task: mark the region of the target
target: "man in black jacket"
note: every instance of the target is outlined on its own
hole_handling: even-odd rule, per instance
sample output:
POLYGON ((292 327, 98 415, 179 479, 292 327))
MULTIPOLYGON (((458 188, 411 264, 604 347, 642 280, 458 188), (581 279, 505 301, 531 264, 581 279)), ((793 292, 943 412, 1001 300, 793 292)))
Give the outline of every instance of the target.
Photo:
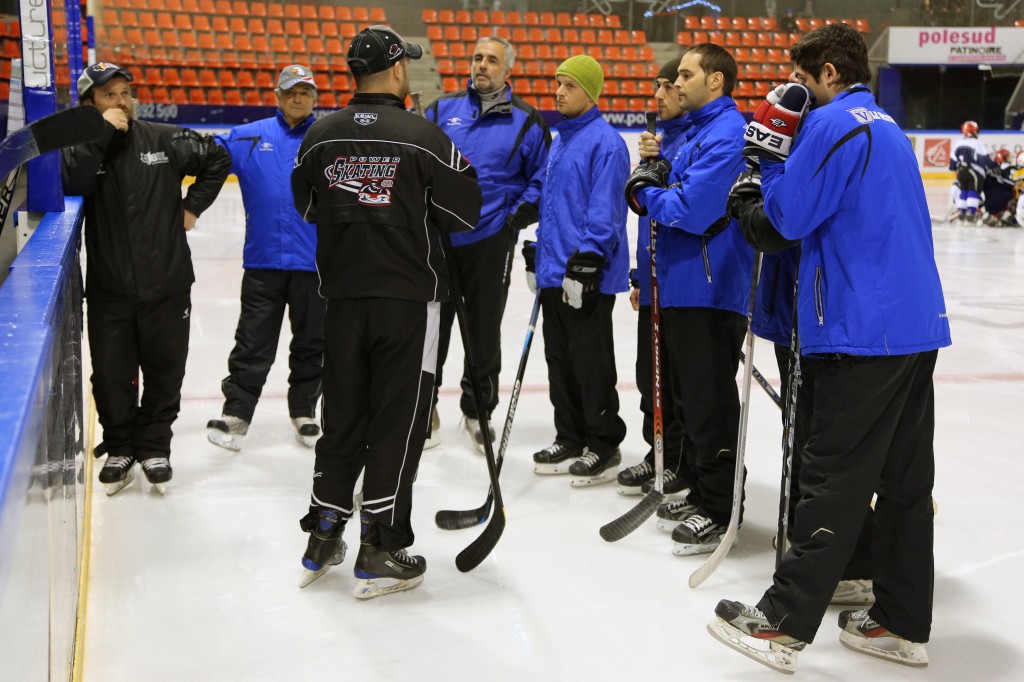
POLYGON ((406 42, 390 28, 375 25, 360 32, 351 42, 347 60, 358 89, 349 106, 312 124, 300 147, 291 179, 296 206, 303 218, 318 225, 317 267, 321 278, 320 293, 327 301, 324 335, 323 434, 317 445, 310 510, 299 524, 310 536, 303 560, 304 586, 344 559, 343 529, 354 512, 354 485, 363 471, 361 547, 355 564, 356 598, 368 598, 419 585, 427 566, 422 556, 409 556, 405 550, 415 540, 411 524, 412 488, 428 426, 436 365, 441 303, 449 299, 447 270, 440 232, 468 231, 478 222, 482 198, 474 169, 439 127, 403 108, 409 89, 409 60, 422 57, 420 45, 406 42), (398 580, 388 588, 376 582, 382 578, 398 580))
POLYGON ((104 439, 97 451, 108 455, 99 477, 112 495, 132 481, 132 467, 138 460, 149 482, 159 489, 173 476, 169 461, 172 426, 178 415, 188 347, 191 305, 190 290, 195 278, 185 232, 193 227, 198 216, 213 203, 230 170, 230 156, 210 138, 176 126, 134 120, 130 84, 132 72, 113 64, 101 61, 86 68, 77 84, 81 105, 97 107, 108 124, 106 134, 99 142, 70 148, 63 152, 63 180, 66 193, 85 196, 87 264, 88 333, 91 352, 93 393, 104 439), (184 176, 197 177, 183 200, 180 193, 184 176), (145 379, 140 401, 139 371, 145 379))

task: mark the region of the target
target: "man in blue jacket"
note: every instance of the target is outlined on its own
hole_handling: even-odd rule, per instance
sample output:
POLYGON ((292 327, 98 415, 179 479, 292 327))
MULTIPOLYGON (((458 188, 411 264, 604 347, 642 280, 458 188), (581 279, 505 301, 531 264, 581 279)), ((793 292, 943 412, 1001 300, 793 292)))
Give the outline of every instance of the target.
POLYGON ((554 444, 534 454, 535 472, 543 474, 570 473, 576 486, 614 481, 621 456, 618 448, 627 430, 619 414, 611 314, 616 295, 628 288, 628 245, 626 231, 626 209, 618 192, 629 173, 629 159, 624 140, 603 118, 597 105, 603 85, 602 67, 589 55, 578 55, 565 60, 556 70, 556 107, 563 116, 549 154, 542 191, 537 243, 523 243, 527 269, 540 292, 550 396, 554 409, 556 436, 554 444))
MULTIPOLYGON (((652 447, 639 464, 623 468, 618 475, 618 489, 621 494, 645 494, 653 488, 655 474, 654 459, 654 385, 652 355, 652 306, 650 236, 650 216, 644 216, 639 219, 636 254, 636 269, 631 278, 634 288, 630 296, 632 307, 638 311, 637 338, 636 383, 640 393, 640 407, 644 416, 642 437, 652 447)), ((684 433, 682 423, 675 417, 670 387, 670 373, 665 363, 666 355, 662 347, 659 370, 662 410, 662 424, 664 440, 664 493, 669 494, 681 493, 690 487, 691 481, 682 451, 683 443, 692 448, 692 443, 684 433)), ((655 100, 661 129, 660 144, 664 156, 671 157, 685 140, 683 133, 688 126, 675 83, 679 59, 675 56, 663 65, 656 78, 655 100)), ((674 527, 666 513, 679 507, 682 501, 663 504, 659 528, 670 530, 674 527)), ((658 155, 642 151, 641 162, 656 159, 658 155)))
MULTIPOLYGON (((428 107, 425 116, 439 125, 476 169, 484 201, 479 222, 474 230, 451 235, 466 306, 468 330, 488 418, 498 403, 498 383, 501 364, 500 329, 508 291, 510 267, 519 230, 537 221, 541 181, 552 137, 539 112, 515 95, 507 82, 516 58, 513 46, 503 38, 492 36, 480 39, 472 56, 471 77, 466 89, 443 96, 428 107)), ((431 432, 425 448, 439 444, 436 397, 450 341, 455 307, 450 301, 443 304, 431 432)), ((477 449, 483 453, 484 437, 465 366, 461 378, 462 395, 460 403, 465 425, 477 449)), ((488 436, 494 440, 493 426, 488 436)))
POLYGON ((299 443, 312 448, 321 432, 314 416, 320 395, 323 352, 324 303, 318 291, 319 281, 315 260, 317 238, 315 226, 303 220, 296 210, 290 188, 290 175, 300 143, 313 121, 312 110, 316 101, 316 87, 312 73, 306 66, 292 65, 281 70, 276 91, 279 110, 275 116, 237 127, 216 140, 229 151, 232 161, 231 171, 238 176, 246 215, 246 235, 244 249, 240 315, 233 348, 228 359, 229 375, 221 382, 225 400, 221 417, 207 422, 209 442, 231 450, 240 450, 276 354, 284 312, 287 306, 292 335, 289 351, 288 409, 299 443))
POLYGON ((758 111, 746 134, 760 159, 764 215, 784 239, 801 241, 797 313, 802 362, 811 367, 813 422, 801 453, 800 492, 789 551, 775 572, 773 584, 755 606, 721 600, 708 630, 724 643, 777 670, 795 672, 797 654, 813 639, 858 538, 872 495, 877 493, 872 553, 875 604, 869 609, 839 613, 840 642, 852 650, 914 666, 926 666, 932 613, 933 560, 934 396, 932 377, 938 350, 951 342, 923 185, 911 144, 894 120, 878 106, 864 82, 870 79, 866 44, 853 27, 834 23, 806 34, 792 49, 793 81, 758 111), (769 644, 769 650, 747 644, 751 636, 769 644), (814 97, 819 105, 799 121, 814 97))
MULTIPOLYGON (((730 520, 740 407, 736 379, 750 292, 753 251, 744 241, 737 224, 726 215, 726 203, 732 182, 743 166, 741 134, 745 123, 730 95, 736 81, 737 63, 724 48, 707 42, 691 47, 680 59, 677 84, 686 118, 684 141, 669 159, 661 155, 654 168, 665 168, 664 181, 653 184, 629 182, 627 198, 635 210, 645 211, 658 223, 657 266, 667 355, 676 414, 694 443, 687 465, 694 480, 685 506, 675 509, 674 552, 680 555, 711 552, 718 546, 730 520)), ((642 147, 646 153, 661 154, 657 140, 644 135, 642 147)))

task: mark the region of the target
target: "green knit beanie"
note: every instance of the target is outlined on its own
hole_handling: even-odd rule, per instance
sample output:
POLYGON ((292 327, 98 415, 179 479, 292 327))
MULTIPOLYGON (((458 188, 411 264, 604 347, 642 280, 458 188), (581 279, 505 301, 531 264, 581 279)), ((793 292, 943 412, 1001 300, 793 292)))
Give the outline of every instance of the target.
POLYGON ((598 101, 603 87, 604 78, 601 66, 597 61, 588 55, 576 55, 562 62, 557 69, 556 75, 565 75, 573 79, 587 94, 595 103, 598 101))

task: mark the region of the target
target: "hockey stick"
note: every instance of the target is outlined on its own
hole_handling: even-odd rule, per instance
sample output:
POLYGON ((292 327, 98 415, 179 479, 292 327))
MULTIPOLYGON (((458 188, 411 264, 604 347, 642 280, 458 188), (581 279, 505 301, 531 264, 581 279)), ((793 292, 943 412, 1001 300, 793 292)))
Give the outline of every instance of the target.
MULTIPOLYGON (((650 223, 651 300, 652 386, 654 455, 655 463, 655 477, 653 487, 637 505, 616 519, 600 528, 599 533, 605 541, 614 542, 624 538, 638 528, 653 514, 664 499, 664 440, 661 371, 661 340, 660 309, 656 268, 656 222, 651 218, 650 223)), ((647 112, 647 132, 655 133, 656 114, 652 112, 647 112)))
MULTIPOLYGON (((781 397, 779 395, 755 366, 752 366, 752 373, 753 377, 760 385, 772 400, 780 409, 780 410, 784 408, 781 397)), ((745 361, 745 355, 741 350, 739 357, 741 362, 745 361)))
POLYGON ((744 483, 744 459, 752 373, 753 366, 754 338, 751 326, 756 298, 756 292, 761 266, 761 252, 755 252, 752 281, 748 306, 746 340, 745 338, 746 353, 744 361, 744 372, 742 396, 735 460, 735 468, 732 507, 729 523, 719 545, 703 564, 692 573, 689 579, 689 587, 695 588, 705 581, 725 559, 737 535, 741 512, 744 483))
MULTIPOLYGON (((506 520, 498 478, 498 472, 491 440, 484 436, 483 441, 493 501, 500 513, 491 514, 491 519, 482 533, 456 557, 456 567, 462 572, 467 572, 478 566, 495 547, 503 532, 506 520)), ((469 340, 468 326, 462 294, 462 288, 459 272, 454 260, 454 252, 449 234, 442 229, 441 236, 450 282, 451 295, 458 320, 465 356, 466 371, 469 377, 475 405, 483 434, 488 434, 490 429, 488 415, 483 399, 477 370, 469 340)))
MULTIPOLYGON (((540 298, 538 290, 534 303, 522 351, 518 370, 509 403, 503 432, 496 460, 497 472, 499 477, 510 435, 534 334, 540 311, 540 298)), ((454 530, 467 528, 484 523, 490 514, 493 500, 493 489, 489 489, 485 503, 477 509, 463 511, 451 510, 439 510, 435 516, 435 524, 441 529, 454 530)))
POLYGON ((19 171, 22 165, 43 154, 63 148, 95 141, 103 137, 105 121, 97 108, 89 106, 79 106, 50 115, 26 125, 0 141, 0 177, 4 178, 3 188, 0 192, 0 232, 6 221, 12 202, 19 171))
POLYGON ((795 439, 795 426, 797 403, 797 396, 800 384, 800 347, 797 322, 798 271, 797 266, 794 282, 792 326, 790 346, 789 371, 784 429, 782 478, 780 485, 780 498, 777 530, 775 567, 779 566, 786 552, 786 538, 788 527, 795 439))

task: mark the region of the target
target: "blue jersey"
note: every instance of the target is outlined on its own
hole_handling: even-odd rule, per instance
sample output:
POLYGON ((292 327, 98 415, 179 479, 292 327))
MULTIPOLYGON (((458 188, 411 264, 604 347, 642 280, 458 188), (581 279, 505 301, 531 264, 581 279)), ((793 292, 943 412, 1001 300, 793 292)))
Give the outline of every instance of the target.
POLYGON ((652 219, 658 221, 657 266, 661 307, 706 307, 746 314, 749 302, 754 251, 744 239, 737 222, 726 215, 727 198, 733 182, 743 169, 742 147, 745 122, 732 99, 723 95, 688 115, 681 131, 682 141, 671 158, 672 168, 668 188, 646 187, 637 193, 652 219), (704 236, 707 229, 721 220, 728 221, 725 230, 714 236, 704 236))
POLYGON ((425 116, 439 125, 476 170, 483 198, 480 220, 474 231, 451 234, 453 246, 461 246, 477 242, 495 234, 504 227, 509 216, 524 204, 531 204, 530 212, 535 216, 540 199, 540 188, 551 140, 550 132, 539 112, 512 93, 511 86, 506 86, 506 100, 481 116, 480 100, 473 88, 443 96, 427 108, 425 116))
POLYGON ((994 165, 983 143, 976 138, 966 137, 954 145, 950 160, 949 169, 955 171, 961 168, 970 168, 981 175, 989 168, 994 165))
POLYGON ((296 209, 291 189, 291 175, 298 149, 313 120, 313 116, 291 129, 279 110, 276 116, 235 127, 228 134, 215 136, 216 141, 228 150, 231 156, 231 172, 237 175, 241 189, 246 219, 246 230, 242 267, 249 269, 271 269, 316 271, 316 226, 302 219, 296 209))
POLYGON ((786 239, 802 241, 799 268, 798 324, 802 354, 901 355, 936 349, 950 344, 950 332, 938 270, 935 262, 930 220, 922 180, 910 141, 892 118, 879 108, 868 89, 856 85, 806 116, 786 162, 762 162, 764 209, 770 221, 786 239))
POLYGON ((629 175, 629 156, 624 140, 603 118, 596 106, 577 117, 562 121, 557 127, 558 135, 552 144, 542 188, 539 225, 537 231, 536 273, 538 286, 542 288, 560 288, 565 274, 567 261, 575 251, 600 253, 606 259, 601 276, 600 293, 615 294, 628 290, 629 251, 626 230, 626 206, 622 192, 629 175))

